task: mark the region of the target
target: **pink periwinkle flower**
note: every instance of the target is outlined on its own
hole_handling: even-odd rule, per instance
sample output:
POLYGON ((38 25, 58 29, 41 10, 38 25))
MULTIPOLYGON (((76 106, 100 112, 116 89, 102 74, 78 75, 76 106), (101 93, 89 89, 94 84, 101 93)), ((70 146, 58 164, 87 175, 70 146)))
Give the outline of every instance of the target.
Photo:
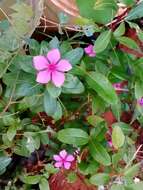
POLYGON ((59 155, 54 155, 53 158, 56 162, 54 163, 56 164, 54 164, 56 168, 59 168, 70 169, 71 165, 74 160, 75 159, 73 155, 69 154, 68 154, 66 150, 63 150, 59 152, 59 155))
POLYGON ((141 106, 143 106, 143 97, 142 97, 138 100, 138 104, 141 106))
POLYGON ((65 75, 64 73, 72 69, 72 65, 70 64, 68 60, 64 59, 61 59, 61 55, 59 50, 57 49, 51 49, 47 54, 47 56, 45 56, 39 55, 34 57, 33 60, 34 66, 37 71, 38 71, 36 80, 37 82, 42 84, 46 84, 51 81, 56 87, 61 87, 63 84, 65 80, 65 75))
POLYGON ((113 147, 112 140, 109 140, 107 143, 110 148, 113 147))
POLYGON ((91 44, 89 45, 85 48, 84 49, 85 53, 90 57, 95 57, 96 56, 96 52, 94 50, 94 46, 91 44))
POLYGON ((120 83, 114 83, 113 86, 115 90, 121 90, 122 88, 122 84, 120 83))

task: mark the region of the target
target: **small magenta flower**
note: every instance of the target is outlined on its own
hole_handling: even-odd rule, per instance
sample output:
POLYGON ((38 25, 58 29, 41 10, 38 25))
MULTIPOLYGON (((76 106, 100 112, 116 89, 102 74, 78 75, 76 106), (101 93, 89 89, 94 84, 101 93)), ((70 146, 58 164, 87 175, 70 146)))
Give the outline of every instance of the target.
POLYGON ((143 106, 143 97, 142 97, 138 100, 138 104, 141 106, 143 106))
POLYGON ((113 86, 115 90, 121 90, 122 88, 122 84, 120 83, 114 83, 113 86))
POLYGON ((107 143, 110 148, 113 147, 112 139, 111 141, 110 139, 107 143))
POLYGON ((95 57, 96 56, 96 52, 94 50, 94 46, 90 44, 91 45, 89 45, 85 48, 84 49, 85 53, 90 57, 95 57))
POLYGON ((69 154, 68 154, 66 150, 61 150, 63 151, 60 151, 59 155, 55 155, 54 154, 53 159, 57 162, 54 164, 56 168, 59 168, 70 169, 71 165, 71 164, 74 160, 75 159, 73 155, 69 154))
POLYGON ((124 84, 122 83, 115 83, 112 85, 116 91, 124 92, 128 92, 129 90, 125 88, 123 88, 124 84))
POLYGON ((34 57, 33 60, 34 66, 37 71, 38 71, 36 80, 37 82, 42 84, 46 84, 50 81, 57 87, 61 87, 63 84, 65 80, 65 76, 64 72, 66 72, 72 69, 72 65, 70 64, 68 60, 64 59, 61 59, 60 51, 57 49, 51 49, 47 54, 47 56, 45 56, 39 55, 34 57))

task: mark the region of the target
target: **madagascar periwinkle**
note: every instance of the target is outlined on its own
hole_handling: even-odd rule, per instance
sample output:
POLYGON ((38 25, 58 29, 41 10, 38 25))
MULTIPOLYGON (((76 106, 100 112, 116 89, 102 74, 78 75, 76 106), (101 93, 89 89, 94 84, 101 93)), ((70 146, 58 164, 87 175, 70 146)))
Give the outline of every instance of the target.
POLYGON ((90 57, 95 57, 96 56, 96 52, 94 50, 94 46, 91 44, 90 44, 85 48, 84 49, 85 53, 90 57))
POLYGON ((61 55, 59 50, 57 49, 51 49, 47 54, 47 56, 43 56, 39 55, 38 56, 34 56, 33 61, 35 69, 38 71, 36 80, 37 82, 42 84, 46 84, 50 81, 57 87, 61 87, 63 84, 65 80, 65 76, 64 72, 66 72, 72 69, 72 67, 68 60, 64 59, 61 59, 61 55))
POLYGON ((138 98, 138 104, 141 106, 143 106, 143 98, 142 96, 139 100, 138 98))
POLYGON ((56 161, 54 165, 56 166, 54 167, 61 168, 70 169, 71 167, 72 162, 75 160, 74 156, 70 154, 68 154, 66 150, 63 150, 59 152, 59 155, 55 155, 54 154, 53 159, 56 161))

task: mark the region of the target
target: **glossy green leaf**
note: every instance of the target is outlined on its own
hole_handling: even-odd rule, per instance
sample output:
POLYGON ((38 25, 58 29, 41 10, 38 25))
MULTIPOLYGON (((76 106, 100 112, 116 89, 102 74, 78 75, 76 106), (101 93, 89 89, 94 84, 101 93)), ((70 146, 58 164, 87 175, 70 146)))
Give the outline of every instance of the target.
POLYGON ((110 178, 109 174, 105 173, 99 173, 97 174, 96 174, 92 176, 91 177, 89 180, 91 184, 96 185, 98 186, 107 184, 109 182, 110 178))
POLYGON ((67 74, 66 77, 66 79, 62 88, 62 92, 66 94, 79 94, 84 92, 84 85, 82 83, 77 77, 70 74, 67 74))
POLYGON ((140 183, 132 184, 127 186, 127 190, 142 190, 143 184, 143 182, 138 182, 140 183))
POLYGON ((6 169, 6 168, 10 163, 12 159, 10 157, 2 156, 4 157, 0 157, 0 174, 4 173, 6 169))
POLYGON ((119 37, 123 35, 124 35, 125 31, 125 23, 123 21, 119 26, 114 32, 115 33, 113 33, 115 37, 119 37))
POLYGON ((100 143, 96 142, 91 139, 89 142, 89 150, 92 157, 98 162, 103 165, 107 166, 111 165, 111 160, 110 156, 105 148, 100 143))
POLYGON ((141 98, 142 96, 143 98, 143 82, 139 80, 138 79, 135 83, 135 96, 137 100, 141 98))
POLYGON ((123 146, 125 139, 124 133, 123 132, 121 128, 117 125, 113 128, 112 135, 112 142, 114 147, 118 149, 119 148, 123 146))
POLYGON ((115 15, 117 11, 117 6, 115 1, 113 0, 108 0, 108 4, 106 0, 92 0, 84 1, 84 3, 83 4, 83 0, 76 0, 77 5, 79 9, 81 16, 86 17, 84 18, 92 19, 94 22, 102 24, 108 24, 106 23, 111 22, 115 15))
POLYGON ((112 185, 110 190, 126 190, 124 187, 124 185, 116 184, 114 184, 112 185))
POLYGON ((22 176, 20 177, 21 181, 25 183, 26 184, 33 184, 31 185, 38 184, 40 182, 41 178, 41 176, 39 175, 34 175, 32 176, 22 176))
POLYGON ((75 183, 77 179, 77 176, 75 172, 70 172, 67 177, 68 182, 71 183, 75 183))
POLYGON ((64 59, 70 60, 69 61, 73 66, 79 63, 81 58, 82 58, 83 54, 84 53, 82 48, 78 48, 74 49, 68 52, 64 55, 64 59))
POLYGON ((142 12, 143 8, 143 2, 140 2, 136 7, 131 10, 125 19, 126 20, 135 20, 135 19, 143 17, 143 10, 142 12))
POLYGON ((110 29, 109 31, 105 31, 100 34, 96 40, 94 44, 94 49, 96 53, 99 53, 105 50, 107 47, 110 41, 112 32, 111 31, 110 29))
POLYGON ((59 48, 60 43, 57 37, 56 36, 53 38, 52 39, 49 43, 49 48, 51 49, 55 48, 59 48))
POLYGON ((61 92, 61 88, 57 87, 50 83, 49 82, 46 86, 46 88, 50 95, 51 96, 54 98, 56 98, 60 96, 61 92))
POLYGON ((128 48, 135 49, 139 49, 139 47, 137 43, 132 39, 128 37, 123 37, 125 36, 116 38, 119 42, 120 43, 128 47, 128 48))
POLYGON ((113 124, 112 127, 113 128, 117 126, 119 126, 122 130, 125 135, 129 135, 132 131, 133 133, 133 131, 132 127, 128 124, 123 122, 117 122, 113 124))
POLYGON ((47 179, 43 177, 42 177, 39 183, 39 186, 40 190, 50 190, 49 183, 48 184, 48 179, 47 179))
POLYGON ((96 72, 91 72, 87 74, 86 80, 88 84, 90 87, 91 88, 96 91, 101 98, 103 98, 103 100, 110 104, 117 104, 118 102, 118 97, 113 87, 112 88, 112 84, 109 81, 103 74, 96 72))
POLYGON ((44 108, 46 112, 49 116, 53 116, 56 111, 57 107, 57 102, 56 98, 54 98, 47 92, 49 91, 45 91, 44 96, 44 108))
POLYGON ((81 129, 75 128, 68 128, 66 129, 60 130, 58 133, 58 139, 62 142, 66 144, 72 144, 76 146, 79 146, 84 145, 88 143, 89 137, 87 133, 81 129))
POLYGON ((10 141, 12 141, 16 134, 16 131, 17 129, 15 125, 13 125, 9 127, 7 131, 7 136, 10 141))
POLYGON ((127 177, 133 177, 137 175, 140 169, 141 165, 141 163, 136 163, 138 164, 134 164, 134 165, 127 168, 125 168, 124 175, 127 177))

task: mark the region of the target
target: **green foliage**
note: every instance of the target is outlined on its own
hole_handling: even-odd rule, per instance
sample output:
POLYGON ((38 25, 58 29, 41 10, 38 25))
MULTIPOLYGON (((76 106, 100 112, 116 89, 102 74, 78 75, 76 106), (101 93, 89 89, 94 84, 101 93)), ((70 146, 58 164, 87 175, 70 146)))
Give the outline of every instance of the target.
POLYGON ((123 146, 125 139, 125 137, 121 128, 117 125, 115 126, 114 126, 112 134, 112 142, 115 148, 117 148, 117 149, 123 146))
POLYGON ((102 99, 103 97, 103 100, 110 104, 117 104, 118 100, 118 98, 115 92, 115 91, 112 86, 108 79, 103 75, 100 73, 96 72, 92 72, 87 74, 86 80, 90 88, 91 88, 98 93, 98 94, 102 99))
POLYGON ((99 185, 104 185, 108 183, 110 179, 109 175, 105 173, 99 173, 95 175, 93 175, 90 179, 90 183, 96 185, 101 186, 99 185))
POLYGON ((92 157, 98 162, 104 165, 104 166, 108 166, 111 165, 111 161, 110 156, 107 151, 100 143, 96 142, 91 139, 89 142, 89 150, 92 157))
POLYGON ((107 47, 109 43, 111 38, 111 33, 112 35, 111 30, 107 31, 105 31, 100 34, 96 40, 94 44, 94 49, 96 53, 99 53, 105 50, 107 47))
POLYGON ((106 0, 90 0, 83 3, 83 1, 81 0, 76 0, 78 6, 80 11, 81 16, 85 17, 89 19, 93 19, 96 22, 101 24, 105 24, 111 21, 114 17, 117 11, 117 6, 114 0, 111 0, 107 2, 106 0), (104 16, 105 14, 106 16, 106 17, 104 16))
POLYGON ((68 144, 72 144, 76 146, 79 146, 87 144, 89 139, 88 134, 84 131, 80 129, 72 128, 68 128, 70 129, 64 129, 59 131, 58 134, 58 139, 62 142, 68 144))

